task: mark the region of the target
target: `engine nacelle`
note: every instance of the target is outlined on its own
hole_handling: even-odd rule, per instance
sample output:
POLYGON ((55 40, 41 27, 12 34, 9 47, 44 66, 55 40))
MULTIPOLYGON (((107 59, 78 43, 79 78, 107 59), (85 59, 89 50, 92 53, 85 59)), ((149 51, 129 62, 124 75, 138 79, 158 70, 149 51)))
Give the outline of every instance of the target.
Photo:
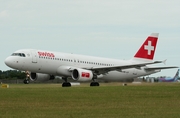
POLYGON ((73 68, 69 66, 60 66, 57 70, 57 74, 60 76, 70 77, 71 75, 71 71, 69 71, 73 69, 73 68))
POLYGON ((92 71, 78 68, 73 70, 71 75, 74 80, 81 81, 88 81, 92 80, 93 76, 93 75, 92 71))
POLYGON ((30 79, 33 81, 44 81, 53 80, 55 77, 52 75, 39 73, 30 73, 30 79))

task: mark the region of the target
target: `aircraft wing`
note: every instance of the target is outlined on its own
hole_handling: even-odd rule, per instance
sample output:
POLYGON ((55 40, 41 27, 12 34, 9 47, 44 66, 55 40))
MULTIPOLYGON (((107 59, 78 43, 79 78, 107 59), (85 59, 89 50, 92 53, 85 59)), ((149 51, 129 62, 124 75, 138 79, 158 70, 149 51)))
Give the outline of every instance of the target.
POLYGON ((167 67, 148 67, 144 69, 147 70, 152 70, 165 69, 176 68, 180 68, 176 66, 169 66, 167 67))
POLYGON ((95 71, 99 71, 99 73, 104 73, 115 70, 120 71, 123 69, 135 68, 139 68, 147 65, 159 63, 162 63, 164 61, 155 61, 153 62, 139 63, 134 64, 130 64, 117 66, 112 66, 106 67, 108 66, 104 67, 99 67, 85 68, 87 69, 95 71))

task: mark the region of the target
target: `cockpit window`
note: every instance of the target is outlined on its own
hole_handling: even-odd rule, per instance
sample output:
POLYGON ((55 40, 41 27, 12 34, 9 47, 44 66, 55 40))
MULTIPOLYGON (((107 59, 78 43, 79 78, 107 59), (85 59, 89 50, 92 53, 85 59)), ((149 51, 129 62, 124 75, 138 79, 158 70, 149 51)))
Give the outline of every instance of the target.
POLYGON ((26 57, 24 53, 14 53, 10 56, 15 56, 26 57))

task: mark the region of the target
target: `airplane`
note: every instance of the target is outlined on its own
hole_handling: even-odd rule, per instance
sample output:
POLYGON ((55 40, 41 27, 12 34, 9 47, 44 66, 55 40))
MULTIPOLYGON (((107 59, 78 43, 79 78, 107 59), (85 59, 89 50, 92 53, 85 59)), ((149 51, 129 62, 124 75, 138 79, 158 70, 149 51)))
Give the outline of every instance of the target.
POLYGON ((163 61, 153 61, 154 56, 159 33, 152 33, 145 41, 131 60, 122 60, 106 58, 91 56, 75 54, 50 51, 41 50, 33 49, 22 49, 16 51, 10 56, 5 59, 5 64, 11 68, 23 71, 30 71, 30 80, 35 81, 43 81, 52 79, 56 76, 60 76, 65 81, 62 83, 62 87, 70 87, 72 83, 68 82, 70 78, 79 82, 86 81, 92 81, 89 86, 99 86, 98 80, 111 81, 119 81, 130 80, 137 77, 144 76, 159 72, 162 70, 160 69, 179 68, 175 66, 163 67, 154 67, 149 65, 160 63, 163 63, 163 61))
POLYGON ((179 82, 178 78, 179 80, 179 71, 180 69, 178 69, 174 77, 173 78, 169 77, 159 77, 158 80, 160 82, 179 82))

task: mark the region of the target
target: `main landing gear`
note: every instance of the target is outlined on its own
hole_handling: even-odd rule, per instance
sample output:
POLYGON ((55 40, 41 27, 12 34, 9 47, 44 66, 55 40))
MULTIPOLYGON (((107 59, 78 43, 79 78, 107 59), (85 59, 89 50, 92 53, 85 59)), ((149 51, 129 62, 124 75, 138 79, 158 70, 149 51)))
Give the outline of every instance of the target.
POLYGON ((91 88, 93 86, 99 86, 99 83, 98 82, 94 82, 94 81, 90 83, 91 88))
POLYGON ((90 83, 91 88, 93 86, 99 86, 99 83, 97 81, 97 75, 95 73, 94 76, 92 80, 94 81, 90 83))
MULTIPOLYGON (((62 87, 71 87, 71 83, 69 82, 67 82, 67 77, 64 77, 62 78, 65 82, 62 83, 62 87)), ((91 87, 96 86, 100 86, 98 82, 96 80, 98 79, 96 78, 91 79, 94 81, 90 83, 90 85, 91 87)))
POLYGON ((67 77, 64 77, 62 78, 65 82, 62 83, 62 87, 71 87, 71 83, 69 82, 67 82, 67 77))

